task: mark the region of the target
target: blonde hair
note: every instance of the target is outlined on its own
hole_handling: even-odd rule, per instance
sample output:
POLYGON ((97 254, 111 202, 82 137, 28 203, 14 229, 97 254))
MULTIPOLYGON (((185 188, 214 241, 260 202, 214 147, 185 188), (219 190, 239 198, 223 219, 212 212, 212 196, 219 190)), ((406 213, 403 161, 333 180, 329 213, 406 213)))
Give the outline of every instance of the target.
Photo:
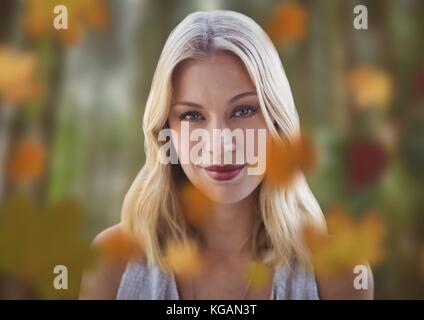
MULTIPOLYGON (((171 32, 163 48, 153 79, 144 114, 143 125, 145 140, 146 161, 131 186, 124 200, 122 211, 122 226, 143 248, 148 264, 167 269, 164 257, 164 243, 170 239, 181 243, 190 240, 190 228, 181 213, 174 174, 170 165, 162 165, 159 160, 160 144, 158 140, 158 134, 166 125, 172 98, 172 77, 175 69, 183 60, 204 57, 214 51, 221 50, 234 54, 243 62, 256 88, 260 106, 271 135, 275 138, 289 141, 300 133, 300 125, 291 90, 278 54, 272 42, 260 26, 248 17, 234 11, 212 11, 208 12, 196 12, 189 15, 171 32)), ((322 212, 307 184, 304 176, 301 172, 291 186, 277 187, 267 184, 266 180, 261 183, 258 201, 258 215, 251 243, 255 253, 259 254, 261 245, 267 247, 267 251, 260 257, 263 262, 274 267, 282 266, 295 256, 308 261, 307 251, 299 239, 299 225, 305 219, 320 227, 325 226, 322 212)))

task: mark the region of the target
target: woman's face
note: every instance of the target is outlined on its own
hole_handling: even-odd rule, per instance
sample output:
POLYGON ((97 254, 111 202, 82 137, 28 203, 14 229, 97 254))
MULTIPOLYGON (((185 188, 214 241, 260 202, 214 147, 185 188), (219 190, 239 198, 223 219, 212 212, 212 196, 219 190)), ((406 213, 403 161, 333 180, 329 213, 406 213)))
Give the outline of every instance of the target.
POLYGON ((174 75, 173 80, 174 95, 168 121, 170 129, 174 132, 172 140, 183 170, 192 184, 213 201, 220 203, 234 203, 242 200, 251 194, 263 179, 263 174, 251 174, 246 154, 248 149, 258 154, 258 129, 266 133, 267 127, 259 103, 255 88, 244 66, 238 58, 228 53, 216 52, 200 60, 191 60, 183 63, 174 75), (197 129, 204 129, 199 131, 207 133, 210 139, 203 138, 193 141, 189 139, 192 132, 197 129), (236 135, 229 135, 229 131, 243 133, 243 141, 236 135), (204 157, 193 161, 192 154, 200 155, 203 151, 204 157), (189 161, 182 161, 182 157, 190 153, 189 161), (182 134, 181 129, 188 128, 188 135, 182 134), (237 153, 243 154, 243 158, 236 158, 237 153), (247 129, 255 129, 250 131, 252 135, 247 134, 247 129), (202 151, 193 153, 194 149, 202 151), (232 159, 228 166, 228 159, 232 159))

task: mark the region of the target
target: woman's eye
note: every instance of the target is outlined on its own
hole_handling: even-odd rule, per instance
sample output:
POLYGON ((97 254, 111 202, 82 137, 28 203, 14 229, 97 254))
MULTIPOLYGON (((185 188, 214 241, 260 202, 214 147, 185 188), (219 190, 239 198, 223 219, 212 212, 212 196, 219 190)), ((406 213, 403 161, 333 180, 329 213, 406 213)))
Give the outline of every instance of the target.
POLYGON ((234 113, 233 115, 237 117, 248 117, 253 116, 256 112, 256 108, 252 106, 242 106, 244 107, 237 108, 234 113))
POLYGON ((198 112, 194 112, 190 111, 184 113, 179 116, 179 119, 183 121, 197 121, 202 120, 204 119, 202 115, 198 112))

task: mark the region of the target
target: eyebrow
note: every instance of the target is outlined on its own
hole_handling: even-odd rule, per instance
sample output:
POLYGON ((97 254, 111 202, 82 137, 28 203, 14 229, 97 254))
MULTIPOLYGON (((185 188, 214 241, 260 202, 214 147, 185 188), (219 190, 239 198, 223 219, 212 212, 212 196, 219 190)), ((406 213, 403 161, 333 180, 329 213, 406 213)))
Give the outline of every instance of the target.
POLYGON ((255 95, 256 97, 256 92, 250 91, 249 92, 245 92, 237 95, 230 99, 228 103, 229 104, 233 103, 247 96, 250 96, 255 95))
MULTIPOLYGON (((234 103, 235 102, 245 97, 250 96, 256 95, 256 92, 252 91, 247 92, 241 93, 231 98, 228 102, 228 104, 234 103)), ((201 105, 193 102, 185 101, 177 101, 173 104, 185 105, 186 106, 198 108, 203 108, 201 105)))

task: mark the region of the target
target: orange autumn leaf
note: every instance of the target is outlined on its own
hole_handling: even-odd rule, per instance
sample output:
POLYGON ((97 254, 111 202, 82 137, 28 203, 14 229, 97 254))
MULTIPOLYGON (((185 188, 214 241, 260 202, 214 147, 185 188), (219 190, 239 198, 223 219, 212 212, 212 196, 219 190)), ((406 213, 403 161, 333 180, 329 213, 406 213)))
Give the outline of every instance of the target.
POLYGON ((310 252, 315 272, 324 276, 330 276, 334 274, 348 270, 359 264, 368 263, 373 266, 382 260, 382 243, 384 236, 384 226, 381 216, 377 213, 371 212, 366 214, 363 218, 356 221, 345 211, 341 208, 336 208, 326 215, 330 235, 322 232, 310 226, 305 226, 302 231, 303 239, 310 252))
POLYGON ((277 7, 272 18, 266 26, 266 28, 270 36, 275 42, 283 44, 304 38, 306 32, 306 28, 307 14, 304 8, 297 4, 284 4, 277 7))
POLYGON ((8 163, 8 173, 11 179, 16 182, 27 182, 36 180, 40 178, 44 172, 45 168, 45 162, 46 156, 43 144, 35 138, 29 138, 20 142, 13 151, 8 163))
POLYGON ((138 244, 132 239, 127 235, 121 231, 105 238, 100 249, 100 254, 105 258, 114 261, 128 261, 142 254, 142 250, 138 244))
POLYGON ((184 214, 188 221, 190 223, 196 226, 202 225, 206 220, 209 215, 212 203, 210 199, 205 196, 204 194, 191 184, 187 184, 181 187, 179 194, 180 199, 184 214))
POLYGON ((346 88, 348 93, 351 97, 356 107, 361 110, 372 107, 387 107, 391 102, 393 94, 393 86, 392 79, 389 74, 385 71, 372 66, 361 66, 348 72, 345 79, 346 88))
POLYGON ((66 44, 73 44, 79 42, 86 27, 93 27, 100 30, 104 30, 109 25, 109 14, 104 0, 25 0, 25 26, 28 35, 33 38, 41 36, 48 32, 54 32, 57 37, 66 44), (52 24, 57 14, 54 13, 54 8, 59 5, 66 6, 68 14, 68 29, 62 29, 56 30, 52 24))
POLYGON ((203 268, 203 262, 200 255, 198 245, 193 241, 189 241, 185 243, 180 243, 175 241, 171 241, 167 243, 165 250, 165 260, 168 267, 173 273, 178 275, 185 279, 190 278, 197 277, 201 272, 203 268))
POLYGON ((0 102, 13 105, 24 103, 37 96, 40 92, 40 87, 35 78, 35 73, 37 62, 35 56, 30 53, 24 53, 16 52, 10 48, 6 47, 0 47, 0 102))
POLYGON ((305 133, 303 133, 292 139, 291 143, 283 143, 272 138, 268 140, 267 146, 266 167, 266 171, 265 175, 268 182, 274 186, 278 185, 282 186, 289 185, 293 180, 299 170, 306 171, 311 169, 316 164, 317 158, 317 153, 311 141, 305 133))
POLYGON ((331 234, 342 234, 345 232, 351 232, 355 229, 355 224, 351 216, 347 214, 344 208, 340 206, 337 206, 330 211, 327 216, 326 220, 328 229, 331 234))

